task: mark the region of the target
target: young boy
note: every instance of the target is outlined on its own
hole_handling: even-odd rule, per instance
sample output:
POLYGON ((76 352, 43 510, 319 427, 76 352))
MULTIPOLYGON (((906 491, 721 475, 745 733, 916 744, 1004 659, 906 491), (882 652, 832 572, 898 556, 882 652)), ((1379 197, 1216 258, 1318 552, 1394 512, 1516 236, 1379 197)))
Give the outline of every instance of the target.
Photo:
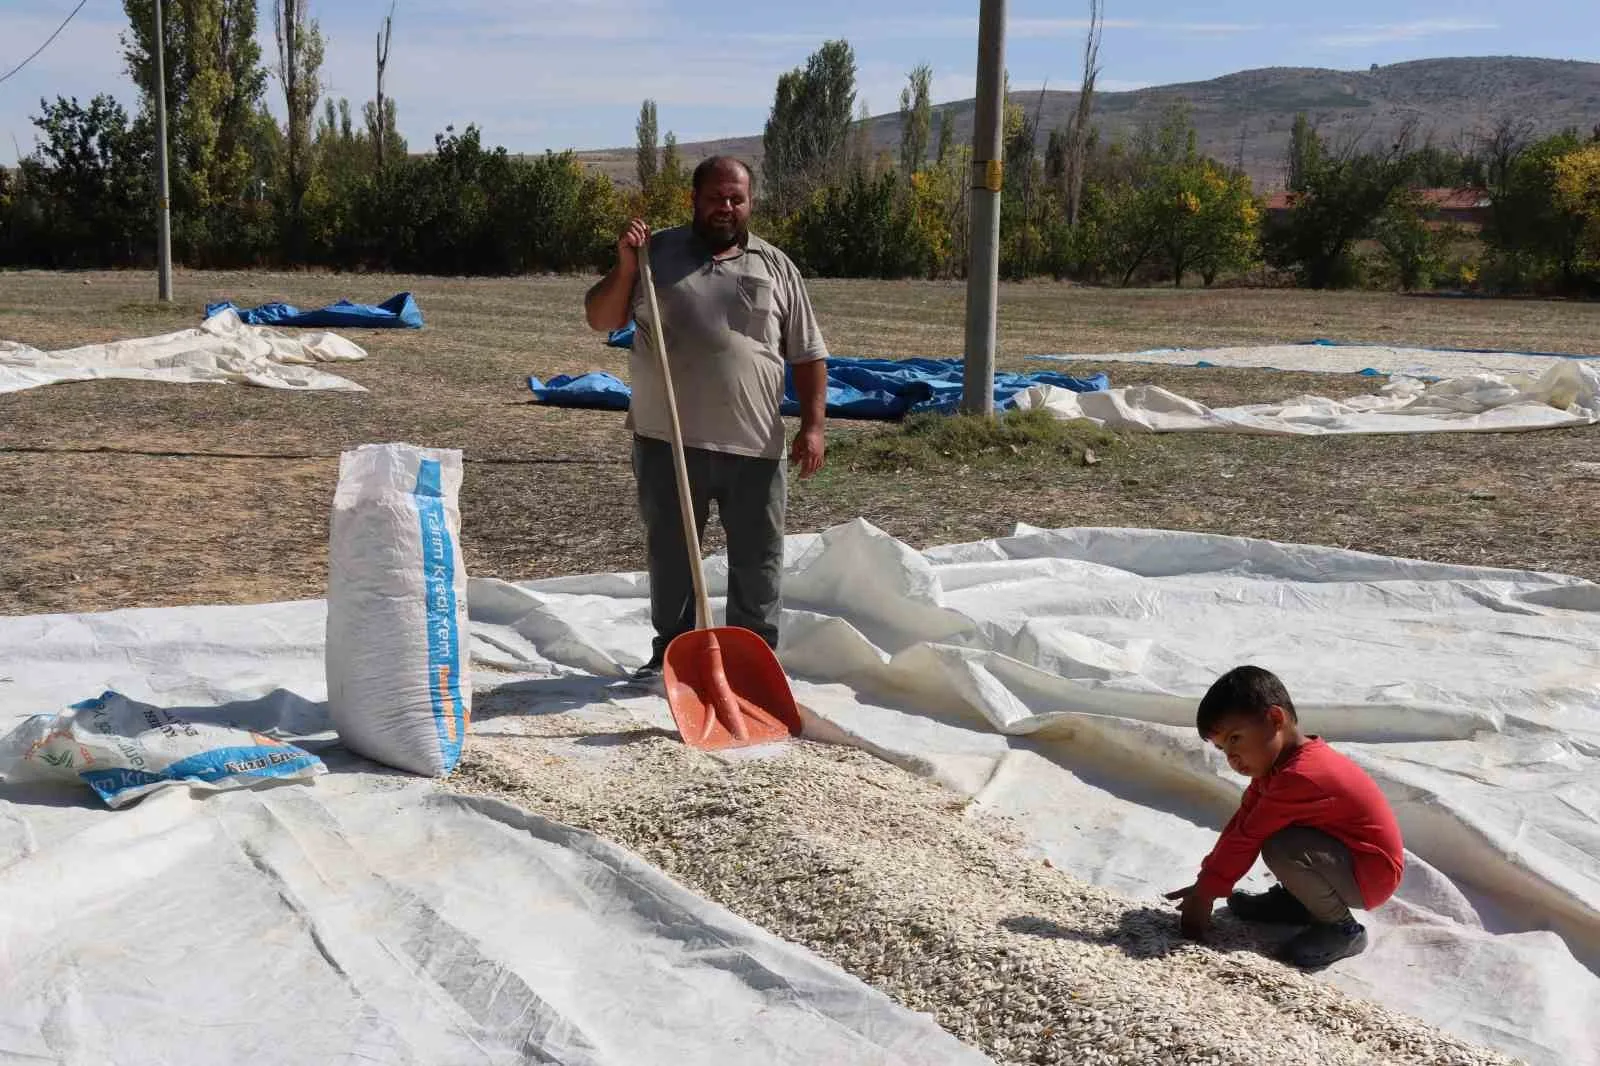
POLYGON ((1180 901, 1183 934, 1201 940, 1209 926, 1214 899, 1227 897, 1229 910, 1243 920, 1308 926, 1284 945, 1278 956, 1293 965, 1315 970, 1361 952, 1367 944, 1365 928, 1351 915, 1351 908, 1371 910, 1395 892, 1403 872, 1402 839, 1395 816, 1375 782, 1352 761, 1330 747, 1318 736, 1301 734, 1294 706, 1282 682, 1268 670, 1243 665, 1218 678, 1201 701, 1196 718, 1199 734, 1225 753, 1232 769, 1253 779, 1210 854, 1203 860, 1196 883, 1166 896, 1180 901), (1263 894, 1232 892, 1235 882, 1249 871, 1259 853, 1279 883, 1263 894))

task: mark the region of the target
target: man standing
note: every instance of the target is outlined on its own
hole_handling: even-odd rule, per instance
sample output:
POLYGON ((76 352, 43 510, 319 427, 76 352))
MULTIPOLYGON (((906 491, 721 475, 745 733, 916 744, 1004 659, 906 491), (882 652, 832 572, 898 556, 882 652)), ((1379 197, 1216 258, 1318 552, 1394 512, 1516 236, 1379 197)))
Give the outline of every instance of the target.
POLYGON ((751 630, 777 648, 786 503, 782 405, 786 367, 791 367, 802 415, 788 458, 807 479, 823 466, 827 350, 799 271, 785 254, 748 230, 751 205, 751 172, 741 161, 712 156, 693 171, 693 223, 651 234, 642 219, 632 219, 619 239, 617 265, 585 295, 586 318, 592 329, 608 331, 636 322, 630 367, 632 398, 626 424, 633 434, 633 467, 646 541, 654 639, 650 659, 634 676, 642 680, 659 674, 669 641, 695 626, 693 590, 676 486, 669 415, 638 265, 638 248, 647 238, 682 433, 696 528, 703 537, 713 499, 726 535, 729 567, 726 623, 751 630))

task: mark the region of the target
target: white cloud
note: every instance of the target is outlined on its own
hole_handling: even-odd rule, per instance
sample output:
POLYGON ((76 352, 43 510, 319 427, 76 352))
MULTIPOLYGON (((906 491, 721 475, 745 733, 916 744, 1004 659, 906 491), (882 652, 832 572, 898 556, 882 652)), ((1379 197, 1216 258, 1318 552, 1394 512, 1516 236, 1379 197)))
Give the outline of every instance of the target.
POLYGON ((1449 18, 1438 18, 1395 23, 1351 26, 1338 33, 1321 37, 1321 44, 1334 47, 1357 47, 1414 40, 1456 33, 1499 30, 1498 24, 1480 20, 1449 18))

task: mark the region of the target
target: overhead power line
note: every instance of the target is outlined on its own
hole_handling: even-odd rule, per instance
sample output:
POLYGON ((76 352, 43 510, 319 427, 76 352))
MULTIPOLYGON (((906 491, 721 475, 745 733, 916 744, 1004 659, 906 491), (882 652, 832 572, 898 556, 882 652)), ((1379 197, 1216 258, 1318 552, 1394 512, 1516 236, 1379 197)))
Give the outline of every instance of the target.
POLYGON ((35 52, 30 55, 15 67, 0 77, 0 83, 3 83, 19 72, 29 63, 47 48, 66 27, 85 5, 88 0, 81 0, 78 4, 56 29, 35 52))

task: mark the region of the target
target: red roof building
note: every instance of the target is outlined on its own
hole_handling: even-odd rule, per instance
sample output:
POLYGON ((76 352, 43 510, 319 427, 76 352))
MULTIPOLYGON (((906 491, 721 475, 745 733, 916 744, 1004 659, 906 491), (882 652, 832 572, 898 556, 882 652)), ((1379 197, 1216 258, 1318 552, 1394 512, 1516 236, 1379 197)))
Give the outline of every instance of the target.
MULTIPOLYGON (((1448 222, 1475 228, 1481 227, 1488 222, 1492 205, 1492 198, 1487 190, 1475 188, 1429 188, 1417 190, 1424 204, 1434 209, 1436 222, 1443 224, 1448 222)), ((1281 190, 1267 198, 1266 209, 1268 215, 1278 215, 1291 209, 1298 194, 1281 190)))

